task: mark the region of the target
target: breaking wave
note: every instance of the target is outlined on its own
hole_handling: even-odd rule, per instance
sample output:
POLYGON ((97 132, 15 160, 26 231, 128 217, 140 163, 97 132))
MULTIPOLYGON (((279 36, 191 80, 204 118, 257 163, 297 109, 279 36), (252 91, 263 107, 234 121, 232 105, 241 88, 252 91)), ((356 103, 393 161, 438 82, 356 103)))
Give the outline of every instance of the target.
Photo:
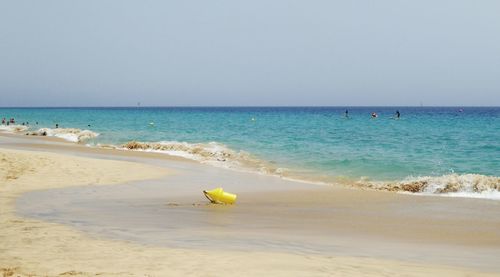
POLYGON ((222 167, 257 172, 283 177, 299 181, 304 181, 322 184, 339 184, 355 186, 359 188, 426 195, 459 197, 500 199, 500 177, 475 174, 453 174, 438 176, 410 177, 400 181, 374 181, 360 180, 355 182, 336 178, 321 178, 314 176, 304 176, 283 168, 276 167, 271 163, 258 159, 246 152, 233 150, 222 144, 216 142, 204 143, 192 143, 172 141, 152 142, 145 142, 131 141, 120 146, 121 149, 158 152, 175 156, 179 156, 204 163, 222 167))
POLYGON ((28 130, 28 126, 22 125, 0 125, 0 131, 2 131, 10 133, 14 133, 23 132, 27 130, 28 130))
MULTIPOLYGON (((223 144, 215 142, 203 143, 193 143, 173 141, 145 142, 132 141, 119 145, 96 145, 96 147, 149 152, 156 152, 185 158, 214 166, 272 175, 300 181, 311 182, 321 184, 339 184, 362 189, 366 189, 423 195, 493 199, 500 200, 500 177, 475 174, 452 174, 437 176, 409 177, 403 180, 395 181, 372 181, 365 179, 358 180, 321 176, 317 176, 298 174, 295 170, 291 171, 285 168, 281 168, 270 162, 259 159, 247 152, 233 150, 223 144)), ((42 128, 36 131, 29 132, 25 135, 40 136, 51 136, 61 138, 71 142, 79 143, 99 136, 99 134, 92 131, 73 128, 42 128)), ((0 131, 16 133, 27 131, 29 127, 20 125, 0 125, 0 131)))
POLYGON ((26 133, 26 135, 37 136, 42 136, 57 137, 68 141, 77 143, 81 142, 97 137, 99 134, 89 130, 83 130, 75 128, 58 128, 54 129, 48 128, 42 128, 36 131, 26 133))
POLYGON ((457 197, 484 198, 495 199, 500 199, 500 177, 492 176, 488 176, 477 174, 451 174, 447 175, 433 177, 429 176, 410 178, 401 181, 389 182, 380 182, 360 181, 353 183, 356 187, 387 191, 413 193, 424 195, 435 195, 457 197))
POLYGON ((172 141, 146 142, 131 141, 120 146, 119 148, 123 149, 140 151, 157 152, 168 154, 174 156, 178 156, 208 164, 222 167, 242 170, 255 171, 262 173, 282 176, 286 169, 275 167, 270 163, 254 157, 248 153, 243 151, 235 151, 222 144, 216 142, 202 143, 192 143, 172 141))

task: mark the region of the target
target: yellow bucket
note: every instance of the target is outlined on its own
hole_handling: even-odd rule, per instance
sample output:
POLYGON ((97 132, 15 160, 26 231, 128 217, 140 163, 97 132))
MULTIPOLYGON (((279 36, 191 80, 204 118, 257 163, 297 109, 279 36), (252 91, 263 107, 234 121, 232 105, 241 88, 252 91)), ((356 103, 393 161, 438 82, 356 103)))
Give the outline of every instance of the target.
POLYGON ((237 196, 237 195, 231 193, 225 192, 224 192, 222 188, 218 188, 208 191, 204 190, 203 192, 208 199, 213 203, 220 204, 231 204, 235 203, 237 196))

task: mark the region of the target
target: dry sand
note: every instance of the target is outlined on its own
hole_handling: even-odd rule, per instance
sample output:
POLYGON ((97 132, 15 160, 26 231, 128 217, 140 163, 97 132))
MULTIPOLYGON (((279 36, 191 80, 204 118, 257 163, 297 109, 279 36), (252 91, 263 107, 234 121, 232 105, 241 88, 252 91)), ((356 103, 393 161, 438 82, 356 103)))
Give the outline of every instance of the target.
POLYGON ((494 275, 464 269, 368 258, 280 253, 265 251, 215 251, 195 249, 178 249, 144 246, 124 241, 104 239, 91 236, 67 226, 21 217, 15 214, 15 199, 23 193, 31 191, 74 186, 85 186, 108 185, 151 178, 158 178, 170 173, 166 169, 137 163, 85 158, 51 153, 0 149, 0 273, 4 276, 64 276, 68 275, 85 276, 175 276, 179 275, 198 276, 253 276, 257 275, 280 276, 462 276, 494 275))

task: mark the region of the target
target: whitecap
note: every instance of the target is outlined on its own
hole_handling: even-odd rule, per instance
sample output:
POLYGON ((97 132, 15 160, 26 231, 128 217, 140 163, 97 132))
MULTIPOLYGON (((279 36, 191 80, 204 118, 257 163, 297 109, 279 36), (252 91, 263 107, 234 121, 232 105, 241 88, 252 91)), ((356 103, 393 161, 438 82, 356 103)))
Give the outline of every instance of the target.
POLYGON ((274 167, 268 162, 261 160, 244 151, 238 151, 231 149, 225 145, 217 142, 199 143, 193 143, 173 141, 145 142, 131 141, 120 146, 120 148, 130 150, 165 153, 173 156, 177 156, 220 167, 236 169, 280 176, 286 173, 286 169, 274 167))
POLYGON ((435 195, 453 197, 487 198, 490 199, 500 199, 500 177, 477 174, 454 174, 456 173, 438 176, 409 177, 401 181, 383 182, 379 182, 363 180, 358 181, 354 185, 362 188, 366 188, 398 192, 413 193, 421 195, 435 195))
POLYGON ((77 143, 85 141, 99 136, 99 133, 94 132, 89 130, 83 130, 75 128, 58 128, 54 129, 48 128, 41 128, 39 130, 27 133, 27 135, 38 136, 42 136, 57 137, 68 141, 77 143))
POLYGON ((15 133, 22 132, 28 130, 29 127, 24 125, 0 125, 0 131, 2 131, 10 133, 15 133))

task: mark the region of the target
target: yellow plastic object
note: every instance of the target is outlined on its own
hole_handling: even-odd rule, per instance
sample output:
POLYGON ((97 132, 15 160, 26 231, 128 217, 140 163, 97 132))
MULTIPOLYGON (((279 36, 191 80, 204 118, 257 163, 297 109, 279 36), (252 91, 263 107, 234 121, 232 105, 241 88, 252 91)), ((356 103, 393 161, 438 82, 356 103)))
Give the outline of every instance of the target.
POLYGON ((225 192, 224 192, 222 188, 218 188, 208 191, 204 190, 203 192, 208 199, 213 203, 220 204, 234 204, 236 200, 237 196, 237 195, 231 193, 225 192))

